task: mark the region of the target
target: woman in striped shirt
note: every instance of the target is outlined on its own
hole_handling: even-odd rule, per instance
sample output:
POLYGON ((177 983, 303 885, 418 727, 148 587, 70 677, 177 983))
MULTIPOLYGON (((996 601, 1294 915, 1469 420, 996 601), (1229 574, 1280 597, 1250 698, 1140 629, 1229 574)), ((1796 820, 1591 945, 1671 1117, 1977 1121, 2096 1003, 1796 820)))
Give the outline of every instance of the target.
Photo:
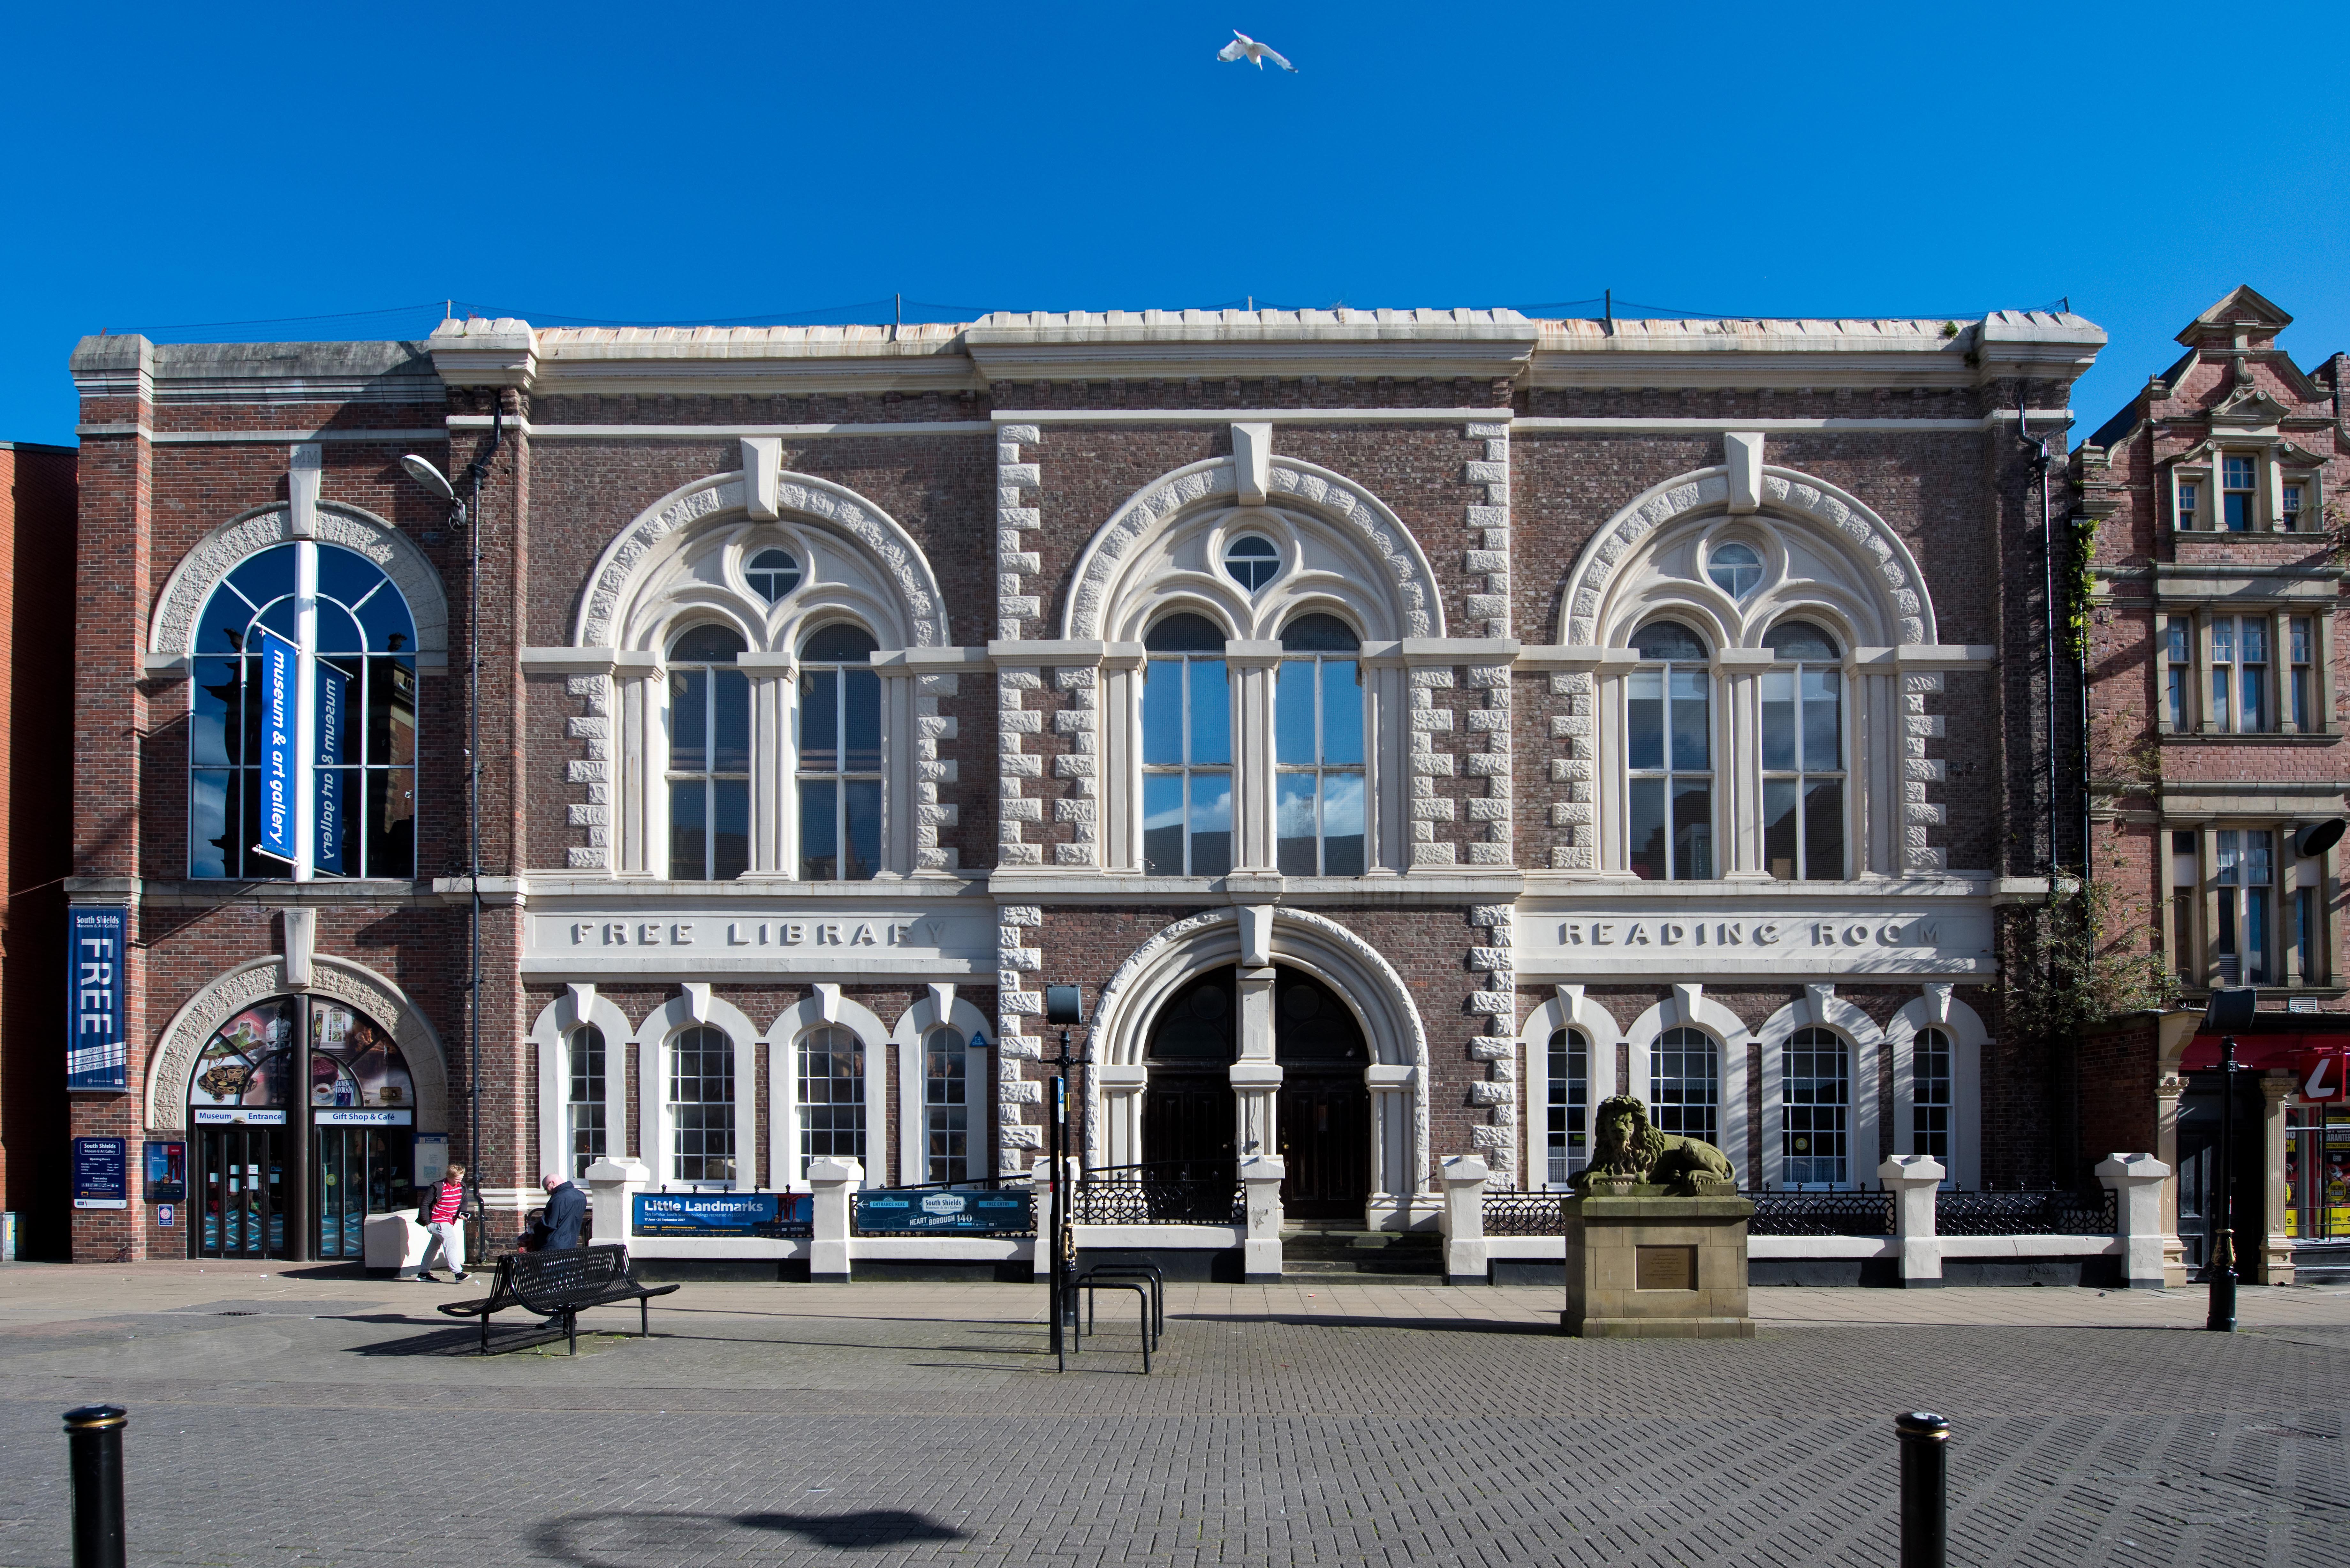
POLYGON ((435 1251, 443 1254, 456 1282, 465 1282, 463 1221, 460 1216, 466 1168, 461 1164, 449 1165, 441 1182, 432 1189, 424 1203, 425 1227, 431 1238, 415 1278, 421 1282, 438 1282, 432 1272, 435 1251))

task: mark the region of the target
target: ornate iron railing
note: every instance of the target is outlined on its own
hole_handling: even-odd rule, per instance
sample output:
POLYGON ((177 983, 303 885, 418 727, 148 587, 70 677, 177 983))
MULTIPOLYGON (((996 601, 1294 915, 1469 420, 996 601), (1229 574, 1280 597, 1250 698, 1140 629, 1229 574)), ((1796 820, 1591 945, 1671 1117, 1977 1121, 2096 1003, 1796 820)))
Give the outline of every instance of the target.
POLYGON ((2110 1235, 2116 1230, 2116 1193, 2108 1189, 2094 1198, 2065 1190, 1967 1191, 1942 1189, 1936 1194, 1936 1230, 1943 1236, 2110 1235))
POLYGON ((1749 1225, 1749 1235, 1792 1236, 1886 1236, 1896 1232, 1895 1194, 1885 1191, 1812 1191, 1759 1190, 1740 1193, 1756 1206, 1749 1225))
POLYGON ((1483 1229, 1485 1235, 1552 1236, 1564 1234, 1563 1202, 1567 1194, 1553 1191, 1487 1190, 1483 1193, 1483 1229))
POLYGON ((1244 1199, 1231 1165, 1213 1161, 1168 1161, 1091 1169, 1075 1184, 1070 1215, 1076 1223, 1097 1225, 1172 1224, 1228 1225, 1245 1224, 1244 1199))

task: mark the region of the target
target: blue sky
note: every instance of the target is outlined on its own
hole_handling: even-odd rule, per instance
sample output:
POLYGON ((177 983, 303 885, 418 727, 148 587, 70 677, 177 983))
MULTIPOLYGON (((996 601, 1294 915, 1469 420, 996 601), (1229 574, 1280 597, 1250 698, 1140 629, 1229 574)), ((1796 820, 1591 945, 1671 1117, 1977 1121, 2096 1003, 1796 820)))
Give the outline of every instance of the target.
POLYGON ((76 413, 65 358, 79 335, 106 327, 179 339, 423 335, 445 297, 531 317, 643 321, 885 319, 893 293, 941 320, 971 308, 1102 308, 1233 304, 1536 306, 1598 296, 1679 313, 1943 315, 2069 300, 2113 337, 2076 403, 2085 434, 2175 352, 2170 334, 2230 286, 2249 281, 2299 317, 2285 341, 2303 365, 2350 343, 2349 11, 2337 4, 2265 5, 2222 27, 2209 5, 1340 5, 1271 0, 1122 5, 556 5, 12 7, 0 108, 13 183, 0 275, 18 319, 0 341, 0 438, 68 442, 76 413), (1236 26, 1287 53, 1298 75, 1213 61, 1236 26), (369 312, 382 317, 207 329, 186 325, 369 312))

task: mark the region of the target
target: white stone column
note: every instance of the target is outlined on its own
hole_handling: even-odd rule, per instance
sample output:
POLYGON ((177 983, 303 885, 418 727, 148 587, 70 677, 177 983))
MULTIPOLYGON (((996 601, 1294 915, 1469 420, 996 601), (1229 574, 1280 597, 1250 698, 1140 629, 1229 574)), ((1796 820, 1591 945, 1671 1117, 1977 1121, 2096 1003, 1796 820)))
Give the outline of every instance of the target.
POLYGON ((1899 1241, 1902 1283, 1905 1288, 1939 1287, 1943 1284, 1942 1262, 1936 1225, 1936 1194, 1948 1171, 1930 1157, 1911 1155, 1887 1158, 1877 1171, 1886 1189, 1897 1194, 1897 1235, 1899 1241))
POLYGON ((2287 1224, 2287 1117, 2284 1101, 2299 1085, 2290 1071, 2267 1073, 2259 1080, 2263 1097, 2264 1202, 2266 1231, 2262 1257, 2259 1261, 2257 1282, 2272 1285, 2292 1285, 2294 1282, 2292 1239, 2287 1224))
POLYGON ((1284 1219, 1281 1192, 1285 1175, 1285 1162, 1276 1155, 1246 1156, 1240 1161, 1239 1173, 1244 1195, 1245 1231, 1243 1244, 1244 1280, 1252 1283, 1277 1283, 1283 1273, 1282 1231, 1284 1219))
POLYGON ((854 1191, 861 1186, 865 1172, 859 1161, 823 1157, 809 1162, 807 1176, 812 1194, 813 1238, 809 1253, 811 1282, 849 1283, 851 1272, 849 1244, 851 1233, 850 1207, 854 1191))
POLYGON ((1763 649, 1724 649, 1718 657, 1717 680, 1721 718, 1717 725, 1712 771, 1716 784, 1716 820, 1721 828, 1717 874, 1730 881, 1771 880, 1763 857, 1762 784, 1758 760, 1761 756, 1760 672, 1773 656, 1763 649))
POLYGON ((1234 870, 1271 871, 1275 866, 1274 812, 1274 679, 1282 648, 1277 640, 1228 641, 1225 658, 1232 684, 1234 812, 1234 870))
POLYGON ((1453 1284, 1482 1284, 1490 1282, 1490 1264, 1482 1224, 1482 1202, 1489 1169, 1485 1162, 1473 1156, 1454 1156, 1441 1162, 1444 1201, 1440 1222, 1444 1241, 1446 1282, 1453 1284))
POLYGON ((2163 1217, 2163 1189, 2172 1173, 2171 1168, 2149 1154, 2114 1154, 2095 1168, 2101 1183, 2116 1193, 2116 1237, 2122 1245, 2123 1283, 2126 1289, 2163 1289, 2166 1281, 2163 1217))
POLYGON ((1235 1154, 1278 1155, 1277 1094, 1284 1075, 1275 1058, 1274 1008, 1274 969, 1268 962, 1241 967, 1236 973, 1236 1059, 1228 1072, 1235 1094, 1235 1154))
POLYGON ((633 1196, 651 1182, 652 1171, 639 1161, 623 1158, 608 1158, 592 1163, 585 1174, 591 1194, 590 1236, 596 1245, 628 1245, 632 1236, 633 1196))
POLYGON ((794 804, 795 677, 793 656, 784 653, 747 653, 738 656, 737 663, 748 679, 750 726, 750 868, 753 875, 794 875, 797 871, 792 814, 794 804))
POLYGON ((667 815, 665 775, 668 754, 663 674, 654 655, 624 653, 617 659, 613 676, 617 695, 615 753, 610 763, 618 778, 613 808, 619 817, 612 868, 619 873, 667 875, 665 836, 667 815))

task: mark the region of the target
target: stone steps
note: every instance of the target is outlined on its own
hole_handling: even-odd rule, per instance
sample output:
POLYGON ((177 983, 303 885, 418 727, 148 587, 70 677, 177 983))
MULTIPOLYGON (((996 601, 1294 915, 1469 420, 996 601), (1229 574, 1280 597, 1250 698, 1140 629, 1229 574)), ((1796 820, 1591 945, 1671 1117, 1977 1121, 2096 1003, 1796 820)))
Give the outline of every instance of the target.
POLYGON ((1371 1274, 1440 1277, 1442 1271, 1441 1239, 1435 1232, 1412 1232, 1298 1230, 1284 1233, 1284 1277, 1305 1277, 1371 1274))

